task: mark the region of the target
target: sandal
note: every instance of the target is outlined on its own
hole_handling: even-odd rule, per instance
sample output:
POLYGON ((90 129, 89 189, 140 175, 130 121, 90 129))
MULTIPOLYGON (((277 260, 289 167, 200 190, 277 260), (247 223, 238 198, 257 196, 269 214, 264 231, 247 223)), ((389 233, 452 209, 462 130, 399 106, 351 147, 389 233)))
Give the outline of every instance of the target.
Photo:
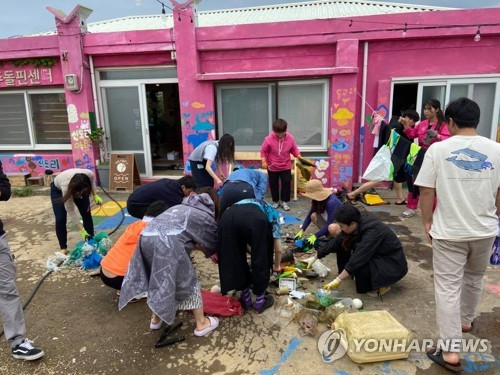
POLYGON ((407 201, 405 198, 403 201, 400 202, 396 202, 393 204, 398 205, 407 205, 407 201))
POLYGON ((471 327, 467 329, 462 328, 462 333, 471 333, 474 328, 475 328, 475 324, 473 323, 476 321, 472 321, 471 323, 471 327))
POLYGON ((443 356, 443 352, 439 349, 438 349, 434 346, 427 350, 426 353, 428 357, 428 358, 442 367, 448 370, 453 372, 458 373, 463 371, 463 367, 460 361, 458 363, 454 364, 445 361, 443 356))
POLYGON ((150 321, 150 329, 153 330, 159 330, 161 327, 163 323, 163 321, 158 317, 160 320, 156 323, 153 322, 153 316, 150 321))
POLYGON ((214 317, 207 316, 208 320, 209 318, 210 323, 209 327, 206 328, 202 330, 194 330, 194 335, 199 337, 204 336, 210 332, 214 330, 218 327, 219 323, 219 322, 218 318, 214 317))

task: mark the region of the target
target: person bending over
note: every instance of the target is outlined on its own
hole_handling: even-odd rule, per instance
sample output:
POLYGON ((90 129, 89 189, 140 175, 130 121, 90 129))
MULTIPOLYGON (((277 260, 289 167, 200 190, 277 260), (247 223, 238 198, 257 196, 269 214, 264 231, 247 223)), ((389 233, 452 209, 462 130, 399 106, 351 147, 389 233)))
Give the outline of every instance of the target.
POLYGON ((127 201, 127 210, 130 215, 136 218, 142 219, 145 214, 145 212, 152 203, 158 201, 162 201, 166 204, 168 208, 182 203, 182 200, 190 194, 195 188, 195 181, 193 177, 188 175, 176 180, 164 178, 147 184, 140 187, 132 192, 127 201))
POLYGON ((381 222, 370 214, 362 215, 357 208, 351 205, 343 205, 337 213, 337 220, 342 233, 330 241, 328 245, 317 253, 318 258, 322 258, 331 253, 336 253, 338 270, 339 274, 331 283, 325 285, 324 289, 338 288, 342 281, 354 275, 357 293, 369 293, 369 295, 383 295, 389 291, 391 285, 400 280, 407 274, 408 270, 407 262, 402 245, 395 233, 385 224, 381 222))
POLYGON ((163 201, 156 201, 149 206, 141 220, 128 225, 124 232, 102 260, 101 265, 100 277, 104 284, 115 289, 120 290, 131 258, 136 248, 140 234, 149 222, 169 208, 167 204, 163 201))

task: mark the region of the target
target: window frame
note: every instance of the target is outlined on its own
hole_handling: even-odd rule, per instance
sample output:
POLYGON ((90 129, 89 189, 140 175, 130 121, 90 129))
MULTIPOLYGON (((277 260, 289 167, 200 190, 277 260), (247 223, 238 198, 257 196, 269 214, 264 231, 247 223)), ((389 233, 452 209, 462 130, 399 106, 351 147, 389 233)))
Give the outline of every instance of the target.
POLYGON ((419 83, 419 93, 420 91, 420 85, 427 85, 441 83, 445 83, 446 87, 445 98, 445 103, 441 103, 444 111, 450 98, 450 86, 456 84, 460 84, 469 85, 468 89, 468 96, 472 95, 473 91, 470 85, 485 83, 496 83, 495 98, 494 96, 492 120, 489 139, 496 141, 498 136, 497 132, 498 125, 495 121, 499 118, 500 112, 500 75, 496 74, 488 74, 484 75, 462 75, 418 77, 403 77, 393 78, 391 82, 390 108, 389 113, 392 113, 393 108, 394 84, 415 83, 419 83))
MULTIPOLYGON (((274 100, 272 93, 273 89, 273 85, 276 85, 276 99, 279 97, 278 91, 279 86, 296 86, 316 84, 321 84, 323 96, 322 104, 323 108, 322 115, 321 138, 321 144, 313 146, 304 146, 297 144, 301 152, 328 152, 327 142, 327 138, 329 122, 329 96, 330 80, 327 78, 318 78, 320 79, 296 80, 278 80, 258 81, 235 83, 220 83, 216 84, 217 118, 217 129, 219 134, 223 134, 222 105, 222 99, 221 94, 223 89, 230 89, 259 88, 268 87, 268 92, 269 112, 267 116, 269 120, 268 133, 272 132, 273 113, 276 113, 279 118, 278 100, 274 100), (273 108, 273 101, 275 104, 275 108, 273 108)), ((236 143, 236 151, 247 152, 255 152, 260 150, 260 145, 250 146, 238 146, 236 143)))
MULTIPOLYGON (((11 90, 3 92, 0 92, 0 95, 4 95, 23 94, 26 112, 30 144, 4 145, 0 142, 0 151, 19 150, 62 150, 72 150, 71 137, 71 133, 70 136, 70 144, 50 144, 36 143, 35 134, 35 125, 33 119, 32 107, 30 97, 30 95, 43 94, 61 94, 65 95, 65 91, 62 87, 61 89, 37 89, 15 90, 11 90)), ((68 124, 68 132, 70 134, 69 123, 68 124)))

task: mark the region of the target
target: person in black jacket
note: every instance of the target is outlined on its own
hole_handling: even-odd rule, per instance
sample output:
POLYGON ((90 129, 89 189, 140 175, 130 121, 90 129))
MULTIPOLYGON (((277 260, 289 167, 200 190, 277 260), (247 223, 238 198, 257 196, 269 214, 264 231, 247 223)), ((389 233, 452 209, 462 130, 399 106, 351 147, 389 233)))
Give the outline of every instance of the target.
MULTIPOLYGON (((2 221, 0 219, 0 312, 2 317, 5 336, 12 349, 13 358, 32 361, 43 357, 44 353, 41 349, 32 346, 32 342, 25 337, 26 331, 24 316, 22 305, 15 283, 16 267, 14 260, 14 256, 8 244, 2 221)), ((0 201, 6 201, 10 199, 11 193, 10 183, 7 177, 3 172, 2 164, 0 161, 0 201)))
POLYGON ((331 253, 336 253, 339 274, 335 280, 323 287, 326 289, 337 288, 341 282, 352 275, 355 279, 357 293, 368 293, 372 295, 382 295, 390 291, 390 286, 404 277, 408 271, 407 261, 401 243, 394 232, 387 226, 371 215, 362 215, 353 205, 344 205, 339 209, 336 219, 343 233, 333 239, 322 249, 318 251, 318 258, 322 258, 331 253))
POLYGON ((195 182, 193 176, 185 176, 177 180, 174 180, 165 178, 152 182, 140 187, 131 194, 127 201, 127 210, 130 215, 136 218, 142 219, 148 207, 156 201, 162 201, 167 204, 167 209, 171 207, 182 203, 183 199, 188 196, 195 188, 195 182))

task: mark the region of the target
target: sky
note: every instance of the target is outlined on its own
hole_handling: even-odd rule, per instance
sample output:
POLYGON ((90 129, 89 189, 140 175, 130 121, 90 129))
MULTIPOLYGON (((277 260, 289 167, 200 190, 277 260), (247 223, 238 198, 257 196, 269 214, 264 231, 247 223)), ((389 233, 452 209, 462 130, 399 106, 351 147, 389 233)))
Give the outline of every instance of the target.
MULTIPOLYGON (((49 6, 61 10, 67 14, 78 4, 91 8, 93 12, 88 19, 88 23, 135 15, 150 15, 161 14, 161 6, 157 0, 20 0, 10 1, 2 0, 2 10, 0 14, 0 39, 20 35, 26 35, 55 29, 54 16, 45 8, 49 6)), ((462 8, 500 7, 500 0, 393 0, 388 2, 462 8)), ((295 0, 202 0, 198 7, 199 11, 208 10, 245 7, 300 2, 295 0)), ((166 5, 171 6, 170 0, 162 0, 166 5)), ((177 1, 182 4, 184 0, 177 1)), ((165 10, 170 13, 169 9, 165 10)))

